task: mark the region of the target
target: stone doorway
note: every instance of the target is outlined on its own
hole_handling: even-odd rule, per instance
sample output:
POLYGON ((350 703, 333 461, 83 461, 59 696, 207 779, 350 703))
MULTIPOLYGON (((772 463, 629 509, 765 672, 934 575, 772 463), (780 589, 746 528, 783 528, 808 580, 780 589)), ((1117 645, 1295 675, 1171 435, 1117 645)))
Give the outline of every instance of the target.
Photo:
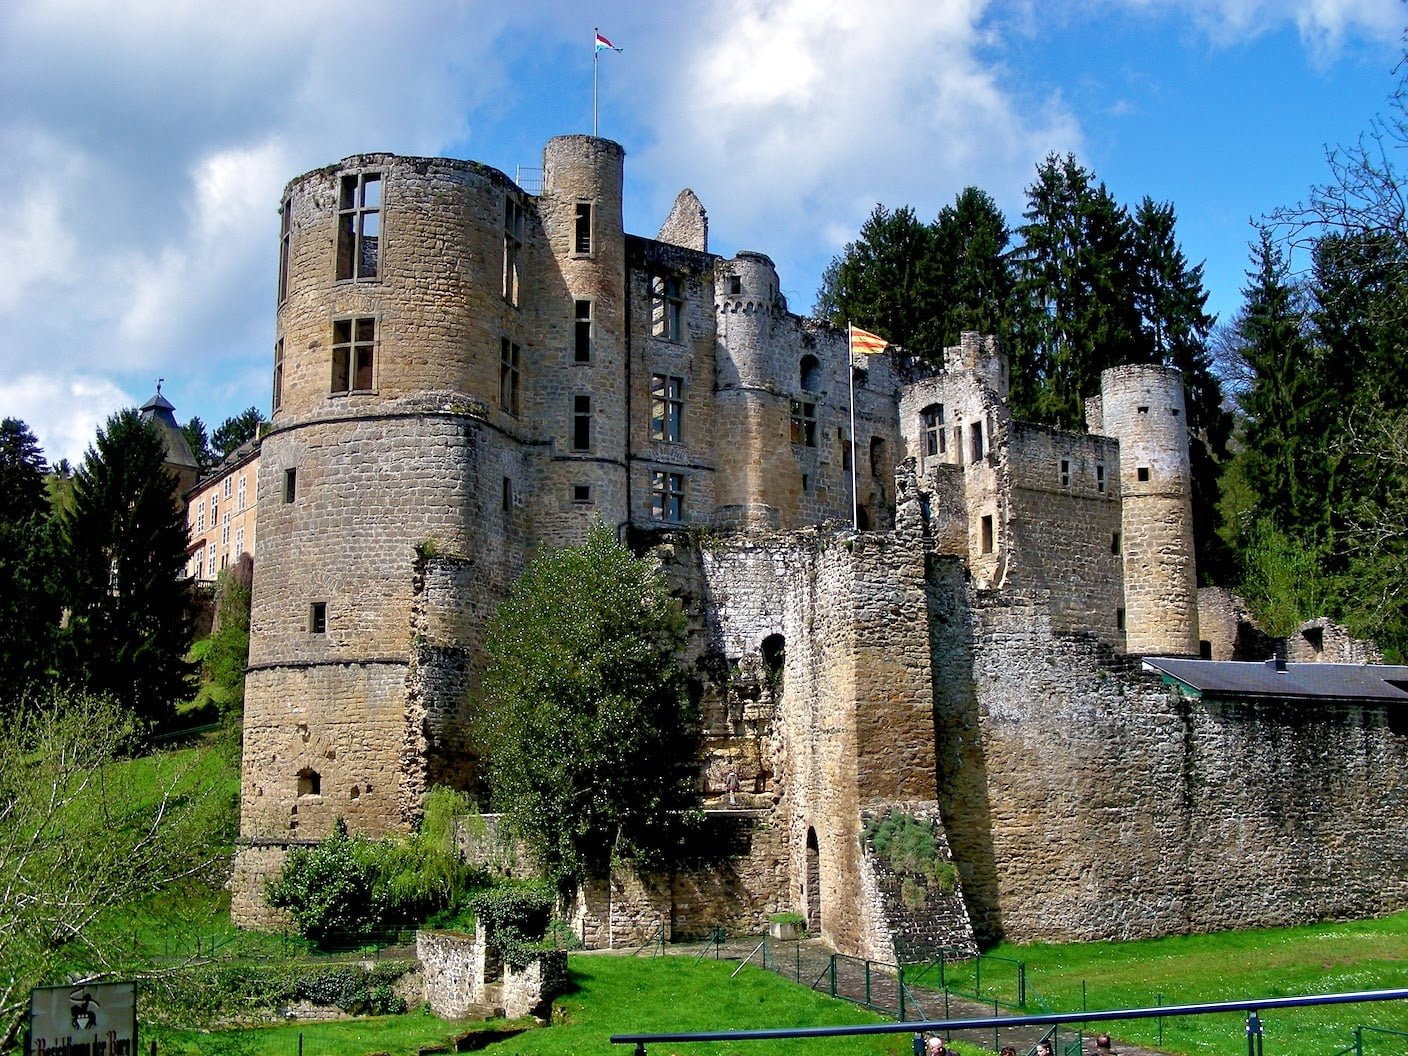
POLYGON ((809 934, 815 936, 821 934, 820 862, 819 847, 815 828, 808 827, 806 853, 805 909, 806 927, 809 934))

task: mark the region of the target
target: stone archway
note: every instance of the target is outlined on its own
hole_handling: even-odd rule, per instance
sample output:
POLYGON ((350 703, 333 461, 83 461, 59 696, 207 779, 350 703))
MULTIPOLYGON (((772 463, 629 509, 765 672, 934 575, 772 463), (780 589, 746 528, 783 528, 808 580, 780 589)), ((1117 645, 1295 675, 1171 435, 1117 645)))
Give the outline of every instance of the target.
POLYGON ((820 935, 821 929, 820 860, 818 839, 814 828, 808 827, 806 850, 805 909, 807 931, 813 935, 820 935))

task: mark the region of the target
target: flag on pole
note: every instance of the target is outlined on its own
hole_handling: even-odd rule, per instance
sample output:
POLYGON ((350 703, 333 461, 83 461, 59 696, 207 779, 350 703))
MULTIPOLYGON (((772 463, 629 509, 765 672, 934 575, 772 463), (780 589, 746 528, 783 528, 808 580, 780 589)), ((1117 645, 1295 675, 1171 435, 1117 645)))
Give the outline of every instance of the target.
POLYGON ((853 356, 861 357, 881 353, 888 347, 889 343, 885 338, 853 326, 850 329, 850 351, 853 356))
POLYGON ((598 54, 603 50, 611 50, 619 52, 624 49, 616 46, 607 38, 598 31, 595 33, 594 50, 594 54, 598 54))

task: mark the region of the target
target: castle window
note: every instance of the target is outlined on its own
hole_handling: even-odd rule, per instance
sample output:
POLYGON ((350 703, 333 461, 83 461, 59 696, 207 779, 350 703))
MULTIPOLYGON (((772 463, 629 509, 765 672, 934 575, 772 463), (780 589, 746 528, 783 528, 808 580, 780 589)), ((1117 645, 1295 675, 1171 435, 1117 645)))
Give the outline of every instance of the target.
POLYGON ((573 396, 573 412, 571 449, 575 451, 583 451, 590 450, 592 443, 592 419, 591 396, 586 394, 578 394, 573 396))
POLYGON ((1106 489, 1106 471, 1104 463, 1096 463, 1096 484, 1097 492, 1104 493, 1106 489))
POLYGON ((309 603, 308 629, 310 634, 323 635, 327 633, 327 603, 322 601, 309 603))
POLYGON ((984 448, 982 422, 972 422, 970 427, 971 449, 971 461, 976 463, 982 460, 984 448))
POLYGON ((587 363, 591 362, 592 340, 593 305, 592 300, 574 300, 574 349, 573 358, 575 363, 587 363))
POLYGON ((247 478, 241 474, 238 485, 238 502, 237 509, 242 510, 246 509, 247 487, 247 478))
POLYGON ((1301 633, 1304 640, 1312 653, 1317 655, 1322 653, 1324 648, 1323 627, 1312 627, 1304 629, 1301 633))
POLYGON ((196 529, 197 533, 204 533, 206 520, 205 505, 203 498, 197 505, 196 516, 196 529))
POLYGON ((193 578, 198 580, 202 578, 203 566, 203 561, 204 551, 201 550, 196 553, 194 560, 194 565, 193 578))
POLYGON ((785 665, 785 638, 780 632, 769 635, 762 640, 760 647, 760 652, 771 681, 776 682, 782 675, 785 665))
POLYGON ((356 391, 369 391, 373 389, 374 352, 376 333, 376 320, 369 318, 334 320, 333 327, 331 393, 335 395, 356 391))
POLYGON ((501 355, 499 401, 501 409, 516 417, 519 413, 521 375, 520 370, 520 346, 506 338, 501 338, 501 355))
POLYGON ((678 377, 652 374, 652 440, 679 443, 682 438, 682 427, 683 401, 682 397, 683 379, 678 377))
POLYGON ((790 404, 790 423, 791 443, 798 446, 815 447, 817 419, 815 403, 791 399, 790 404))
POLYGON ((1120 555, 1122 548, 1121 532, 1116 532, 1112 533, 1110 551, 1112 555, 1120 555))
POLYGON ((211 498, 211 523, 212 527, 218 523, 218 494, 212 493, 211 498))
POLYGON ((729 275, 726 280, 726 294, 736 296, 743 294, 741 277, 737 275, 729 275))
POLYGON ((843 470, 849 470, 852 466, 852 453, 851 446, 847 439, 844 429, 838 427, 837 434, 837 440, 841 447, 841 465, 843 470))
POLYGON ((944 406, 935 404, 925 408, 921 413, 922 439, 922 449, 925 457, 934 457, 945 452, 944 406))
POLYGON ((872 478, 883 479, 889 471, 887 463, 886 446, 885 441, 879 437, 872 437, 870 443, 870 469, 872 478))
POLYGON ((212 542, 208 545, 207 558, 206 564, 209 574, 213 578, 216 566, 216 557, 217 549, 216 544, 212 542))
POLYGON ((577 504, 589 504, 592 500, 592 493, 590 485, 582 484, 575 484, 572 490, 572 501, 577 504))
POLYGON ((655 519, 675 523, 682 523, 684 519, 684 478, 682 474, 658 471, 652 473, 652 515, 655 519))
POLYGON ((518 306, 520 291, 520 259, 525 227, 523 206, 511 196, 506 196, 504 214, 504 248, 502 293, 504 298, 510 305, 518 306))
POLYGON ((811 489, 811 484, 809 475, 805 473, 801 475, 802 493, 810 493, 811 489))
POLYGON ((1148 482, 1150 478, 1150 471, 1148 466, 1139 466, 1136 471, 1137 480, 1141 482, 1148 482))
POLYGON ((291 240, 291 198, 285 198, 281 208, 281 227, 277 292, 277 303, 281 305, 287 299, 289 276, 291 240))
POLYGON ((223 482, 223 497, 228 500, 232 497, 233 479, 231 476, 226 476, 223 482))
POLYGON ((230 540, 230 513, 226 511, 222 524, 221 545, 228 548, 230 540))
POLYGON ((296 497, 297 483, 297 471, 296 467, 290 467, 285 469, 284 474, 284 479, 283 500, 285 504, 290 504, 294 502, 296 497))
POLYGON ((577 202, 575 209, 573 244, 573 255, 578 256, 591 256, 594 250, 594 205, 589 202, 577 202))
POLYGON ((235 551, 236 554, 243 554, 245 551, 245 537, 244 528, 240 527, 236 532, 235 551))
POLYGON ((276 412, 281 408, 282 398, 284 347, 284 342, 281 338, 276 342, 274 360, 273 387, 272 400, 272 409, 276 412))
POLYGON ((379 238, 381 191, 381 176, 377 172, 343 175, 338 216, 337 280, 374 279, 379 275, 379 238))
POLYGON ((981 519, 980 526, 981 540, 981 554, 992 554, 994 550, 994 528, 992 515, 985 515, 981 519))
POLYGON ((1210 640, 1199 640, 1199 659, 1209 660, 1213 659, 1212 652, 1212 644, 1210 640))
POLYGON ((1126 610, 1122 607, 1118 607, 1115 612, 1115 625, 1117 630, 1122 631, 1126 630, 1126 610))
POLYGON ((1060 460, 1060 485, 1063 487, 1069 487, 1071 479, 1070 466, 1070 462, 1067 458, 1060 460))
POLYGON ((810 355, 805 355, 800 362, 800 382, 802 391, 815 392, 820 391, 822 380, 822 373, 820 363, 817 357, 810 355))
POLYGON ((513 501, 513 489, 511 477, 506 476, 502 478, 502 494, 501 498, 502 506, 502 510, 506 512, 510 511, 513 501))
POLYGON ((321 779, 318 772, 308 768, 304 768, 297 773, 297 794, 301 797, 320 795, 321 779))
POLYGON ((651 323, 653 336, 670 341, 680 342, 683 337, 682 328, 683 298, 680 280, 675 276, 655 275, 651 277, 651 323))
POLYGON ((1137 413, 1143 415, 1147 415, 1149 412, 1149 406, 1137 406, 1137 413))

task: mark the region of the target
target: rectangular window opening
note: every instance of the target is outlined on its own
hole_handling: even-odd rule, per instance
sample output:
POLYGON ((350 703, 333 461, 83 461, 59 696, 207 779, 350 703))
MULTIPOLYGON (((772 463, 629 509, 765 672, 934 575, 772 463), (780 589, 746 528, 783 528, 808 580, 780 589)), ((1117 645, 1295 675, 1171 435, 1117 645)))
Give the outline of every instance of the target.
POLYGON ((575 210, 573 250, 575 256, 590 256, 594 249, 594 205, 589 202, 577 202, 575 210))
POLYGON ((815 402, 802 401, 794 398, 790 400, 790 423, 791 443, 798 446, 816 447, 817 414, 815 402))
POLYGON ((579 394, 573 396, 572 450, 579 451, 591 450, 592 445, 592 420, 591 395, 579 394))
POLYGON ((374 372, 374 354, 376 335, 376 321, 371 318, 334 320, 333 328, 331 393, 367 392, 373 390, 374 372))
POLYGON ((651 425, 652 439, 665 442, 678 443, 682 441, 683 389, 683 379, 675 376, 652 375, 651 381, 652 395, 652 418, 651 425))
POLYGON ((572 501, 577 504, 589 504, 592 500, 592 490, 590 485, 582 484, 575 484, 572 490, 572 501))
POLYGON ((1104 463, 1096 463, 1096 487, 1098 493, 1104 493, 1106 489, 1106 472, 1104 463))
POLYGON ((573 358, 575 363, 590 363, 592 356, 593 304, 592 300, 574 300, 574 349, 573 358))
POLYGON ((310 602, 308 625, 309 634, 322 635, 327 633, 327 603, 322 601, 310 602))
POLYGON ((279 338, 276 342, 274 357, 273 388, 272 397, 272 408, 276 413, 282 406, 282 395, 284 364, 284 338, 279 338))
POLYGON ((994 528, 992 515, 983 515, 981 519, 981 554, 991 554, 994 550, 994 528))
POLYGON ((524 237, 525 223, 523 206, 512 197, 506 195, 504 214, 504 247, 502 293, 505 300, 512 306, 519 305, 521 280, 520 269, 520 258, 524 237))
POLYGON ((1117 630, 1122 631, 1126 630, 1126 610, 1122 607, 1118 607, 1115 612, 1115 625, 1117 630))
POLYGON ((288 297, 291 238, 291 198, 286 198, 282 204, 280 226, 281 227, 277 292, 277 303, 281 305, 288 297))
POLYGON ((1071 481, 1070 462, 1067 458, 1060 460, 1060 483, 1062 487, 1069 487, 1071 481))
POLYGON ((651 277, 650 304, 652 335, 667 341, 678 342, 682 340, 683 293, 679 277, 658 274, 651 277))
POLYGON ((283 500, 285 504, 290 504, 295 501, 297 492, 297 471, 296 467, 285 468, 284 476, 283 500))
POLYGON ((501 498, 502 506, 502 510, 506 512, 510 511, 513 503, 513 489, 511 477, 506 476, 502 478, 502 494, 501 498))
POLYGON ((338 215, 337 280, 375 279, 379 274, 379 255, 381 196, 381 175, 377 173, 344 174, 341 184, 341 194, 338 215))
POLYGON ((971 462, 976 463, 982 461, 984 450, 982 422, 973 422, 970 427, 971 449, 971 462))
POLYGON ((1147 415, 1149 412, 1149 406, 1137 406, 1137 413, 1143 415, 1147 415))
POLYGON ((521 350, 519 345, 505 337, 501 339, 501 355, 499 401, 501 409, 516 417, 519 413, 521 377, 520 360, 521 350))
POLYGON ((1121 533, 1117 531, 1113 533, 1111 539, 1110 552, 1113 556, 1121 554, 1122 546, 1121 533))
POLYGON ((683 474, 658 471, 652 473, 652 515, 655 519, 675 523, 682 523, 684 519, 684 479, 683 474))
POLYGON ((1136 471, 1137 480, 1140 482, 1148 482, 1150 478, 1150 471, 1148 466, 1139 466, 1136 471))

